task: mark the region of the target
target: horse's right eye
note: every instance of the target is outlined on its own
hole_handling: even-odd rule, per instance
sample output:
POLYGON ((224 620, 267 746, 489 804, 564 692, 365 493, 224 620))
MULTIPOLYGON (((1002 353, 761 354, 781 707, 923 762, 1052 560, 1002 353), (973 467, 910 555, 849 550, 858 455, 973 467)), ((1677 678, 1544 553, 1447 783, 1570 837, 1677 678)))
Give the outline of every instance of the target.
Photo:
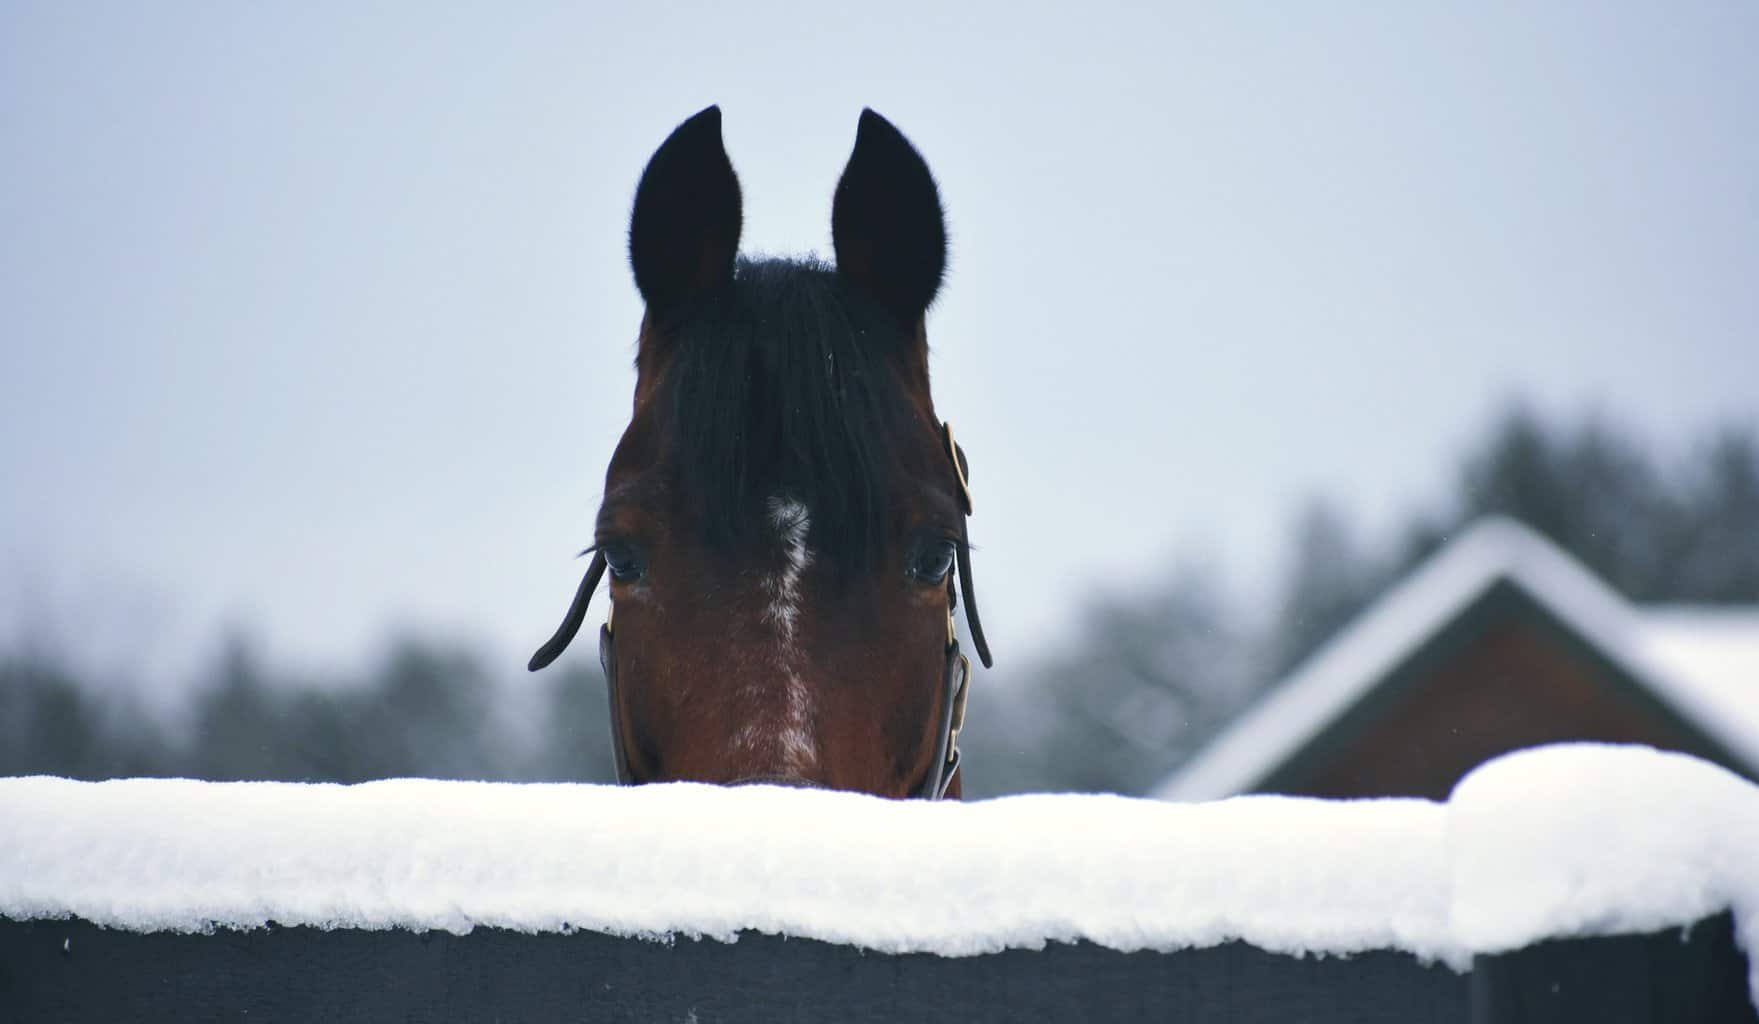
POLYGON ((645 572, 645 567, 630 545, 618 542, 601 545, 600 551, 604 556, 608 572, 614 580, 621 582, 632 582, 642 577, 645 572))

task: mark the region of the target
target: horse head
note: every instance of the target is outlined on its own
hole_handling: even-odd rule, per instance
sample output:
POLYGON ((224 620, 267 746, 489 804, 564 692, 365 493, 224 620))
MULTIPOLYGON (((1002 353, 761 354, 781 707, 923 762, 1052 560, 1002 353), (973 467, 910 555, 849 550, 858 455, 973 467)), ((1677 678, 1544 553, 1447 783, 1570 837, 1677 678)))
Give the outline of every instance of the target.
POLYGON ((651 157, 637 189, 629 230, 629 258, 645 310, 638 339, 633 413, 608 466, 589 570, 560 630, 531 660, 534 671, 557 657, 577 630, 602 573, 608 575, 611 608, 600 638, 621 780, 790 783, 900 796, 959 793, 957 741, 968 672, 951 624, 962 576, 969 629, 986 666, 990 661, 972 601, 966 519, 971 507, 964 456, 933 409, 924 314, 941 286, 947 237, 936 183, 920 156, 896 127, 866 110, 832 204, 834 267, 809 259, 740 258, 741 192, 722 141, 720 109, 712 106, 681 124, 651 157))

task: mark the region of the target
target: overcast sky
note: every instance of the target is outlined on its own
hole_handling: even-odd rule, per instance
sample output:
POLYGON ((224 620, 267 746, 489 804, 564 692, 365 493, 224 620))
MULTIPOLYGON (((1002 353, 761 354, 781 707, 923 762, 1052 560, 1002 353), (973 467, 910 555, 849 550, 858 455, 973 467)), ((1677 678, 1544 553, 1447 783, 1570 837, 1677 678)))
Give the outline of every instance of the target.
POLYGON ((1372 524, 1439 494, 1460 448, 1515 394, 1565 414, 1598 408, 1675 447, 1716 423, 1759 417, 1759 4, 1169 5, 872 4, 846 15, 825 4, 608 5, 8 4, 0 16, 0 625, 119 661, 179 659, 229 623, 256 631, 278 655, 315 665, 348 663, 397 625, 439 629, 518 661, 552 629, 573 589, 610 451, 627 417, 639 303, 624 263, 631 190, 648 155, 681 118, 717 102, 746 198, 746 251, 829 253, 829 197, 866 104, 910 135, 940 179, 953 239, 952 273, 929 322, 937 400, 973 457, 985 620, 1004 667, 1063 633, 1082 595, 1141 582, 1186 554, 1207 559, 1245 595, 1264 585, 1298 500, 1327 492, 1372 524))

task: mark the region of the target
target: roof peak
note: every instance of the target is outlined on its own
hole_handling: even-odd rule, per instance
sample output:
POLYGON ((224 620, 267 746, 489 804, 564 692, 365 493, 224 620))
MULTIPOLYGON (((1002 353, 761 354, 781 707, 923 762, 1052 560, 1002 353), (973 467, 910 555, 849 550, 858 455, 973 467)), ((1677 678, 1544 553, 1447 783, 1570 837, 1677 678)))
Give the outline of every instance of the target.
POLYGON ((1502 581, 1513 584, 1614 662, 1618 667, 1701 730, 1753 765, 1759 767, 1759 727, 1740 726, 1715 706, 1720 700, 1680 677, 1677 665, 1663 666, 1642 636, 1645 615, 1574 557, 1534 529, 1512 518, 1493 516, 1477 520, 1386 591, 1338 633, 1266 691, 1262 697, 1149 794, 1169 800, 1212 800, 1250 790, 1379 686, 1401 662, 1502 581))

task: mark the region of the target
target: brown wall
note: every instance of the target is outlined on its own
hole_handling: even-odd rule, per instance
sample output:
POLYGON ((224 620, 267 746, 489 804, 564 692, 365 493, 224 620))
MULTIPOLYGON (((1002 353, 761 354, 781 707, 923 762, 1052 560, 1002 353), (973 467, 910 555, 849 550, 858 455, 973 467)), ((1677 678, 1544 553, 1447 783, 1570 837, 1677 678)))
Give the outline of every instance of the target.
POLYGON ((1394 686, 1392 694, 1375 697, 1339 724, 1329 743, 1270 781, 1262 791, 1326 797, 1415 796, 1444 800, 1460 777, 1488 758, 1520 748, 1554 742, 1587 740, 1645 744, 1720 760, 1704 741, 1661 713, 1639 693, 1552 628, 1529 617, 1506 613, 1492 619, 1457 651, 1394 686))

